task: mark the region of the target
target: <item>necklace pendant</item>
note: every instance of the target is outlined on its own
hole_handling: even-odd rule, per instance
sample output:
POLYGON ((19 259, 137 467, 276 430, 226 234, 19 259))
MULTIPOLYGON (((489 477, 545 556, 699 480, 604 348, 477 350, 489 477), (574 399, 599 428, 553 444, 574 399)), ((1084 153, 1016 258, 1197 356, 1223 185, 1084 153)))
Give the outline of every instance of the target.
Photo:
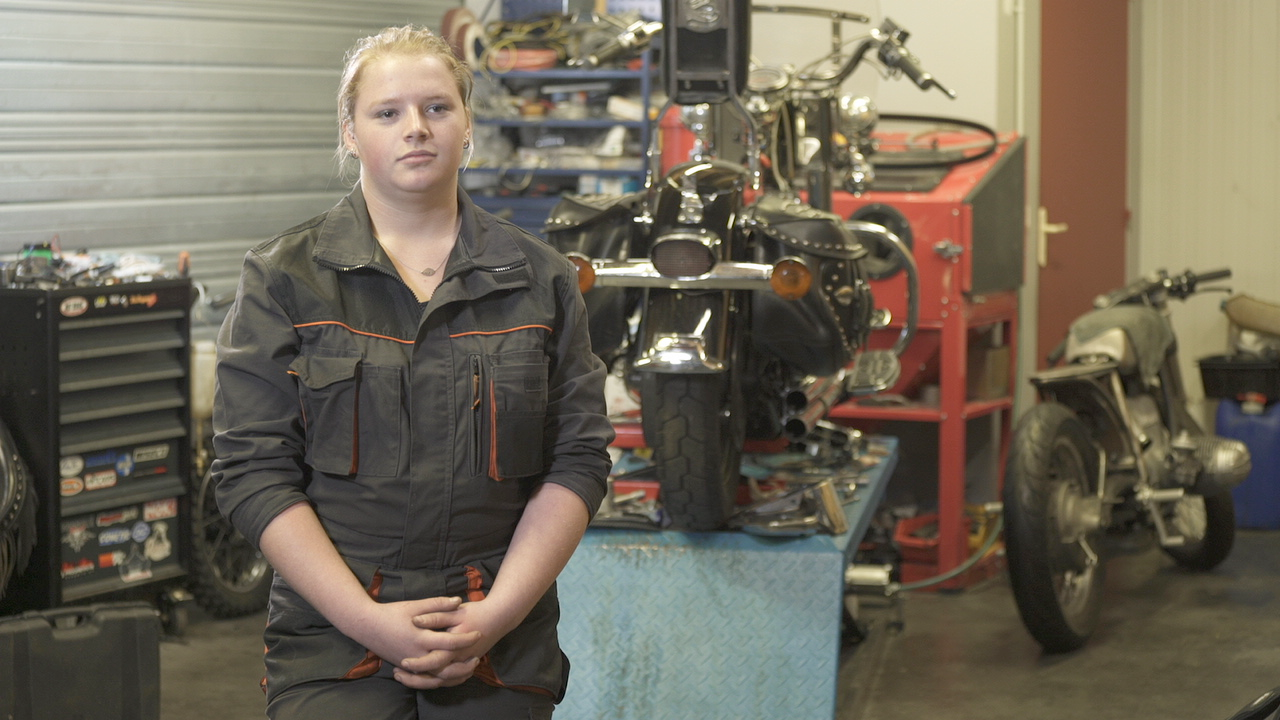
POLYGON ((430 277, 434 276, 436 273, 436 269, 432 268, 427 268, 420 271, 423 276, 430 277))

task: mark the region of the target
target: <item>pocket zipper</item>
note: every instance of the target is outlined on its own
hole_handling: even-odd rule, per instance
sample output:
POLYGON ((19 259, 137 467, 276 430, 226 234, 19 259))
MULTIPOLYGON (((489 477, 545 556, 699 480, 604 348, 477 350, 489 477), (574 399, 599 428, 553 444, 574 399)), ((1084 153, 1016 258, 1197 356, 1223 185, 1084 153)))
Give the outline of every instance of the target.
POLYGON ((356 363, 354 374, 354 397, 352 439, 350 475, 355 476, 359 470, 360 442, 360 416, 362 373, 363 361, 356 363))
POLYGON ((469 357, 471 369, 472 379, 473 402, 471 409, 471 443, 472 472, 475 476, 480 473, 483 466, 481 461, 482 451, 483 404, 482 399, 482 367, 480 355, 473 355, 469 357))

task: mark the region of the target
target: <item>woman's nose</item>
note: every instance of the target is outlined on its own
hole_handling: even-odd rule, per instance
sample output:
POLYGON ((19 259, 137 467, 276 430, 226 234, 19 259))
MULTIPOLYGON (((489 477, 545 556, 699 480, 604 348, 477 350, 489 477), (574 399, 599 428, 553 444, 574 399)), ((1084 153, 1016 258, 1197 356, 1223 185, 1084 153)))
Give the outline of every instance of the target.
POLYGON ((409 121, 406 133, 409 137, 426 137, 430 135, 429 124, 426 116, 424 112, 420 110, 415 110, 409 113, 409 121))

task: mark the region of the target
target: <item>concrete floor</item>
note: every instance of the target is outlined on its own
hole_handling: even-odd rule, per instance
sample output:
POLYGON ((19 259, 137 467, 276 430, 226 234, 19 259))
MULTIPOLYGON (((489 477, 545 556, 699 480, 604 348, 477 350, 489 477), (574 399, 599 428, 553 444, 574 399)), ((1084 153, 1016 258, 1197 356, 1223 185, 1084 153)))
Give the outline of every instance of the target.
MULTIPOLYGON (((913 592, 900 605, 903 627, 895 630, 893 607, 865 605, 861 615, 870 632, 867 639, 846 649, 841 660, 837 720, 918 720, 922 718, 953 718, 961 720, 1017 720, 1177 718, 1183 720, 1225 720, 1259 694, 1280 684, 1280 531, 1240 531, 1233 554, 1215 572, 1194 575, 1177 570, 1158 550, 1110 562, 1101 629, 1088 647, 1064 656, 1045 656, 1022 627, 1003 574, 957 593, 913 592)), ((234 720, 263 717, 263 701, 260 689, 262 614, 231 620, 212 620, 193 608, 186 634, 161 643, 161 720, 234 720)), ((713 719, 713 711, 682 709, 669 718, 713 719)))

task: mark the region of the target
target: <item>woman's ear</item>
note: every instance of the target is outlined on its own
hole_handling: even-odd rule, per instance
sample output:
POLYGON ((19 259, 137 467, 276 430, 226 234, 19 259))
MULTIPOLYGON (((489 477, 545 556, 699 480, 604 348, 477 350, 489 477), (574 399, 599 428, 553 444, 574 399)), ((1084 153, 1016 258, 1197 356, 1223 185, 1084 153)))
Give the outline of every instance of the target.
POLYGON ((344 146, 347 153, 354 157, 358 157, 357 146, 356 140, 352 131, 350 122, 343 123, 342 134, 344 146))

